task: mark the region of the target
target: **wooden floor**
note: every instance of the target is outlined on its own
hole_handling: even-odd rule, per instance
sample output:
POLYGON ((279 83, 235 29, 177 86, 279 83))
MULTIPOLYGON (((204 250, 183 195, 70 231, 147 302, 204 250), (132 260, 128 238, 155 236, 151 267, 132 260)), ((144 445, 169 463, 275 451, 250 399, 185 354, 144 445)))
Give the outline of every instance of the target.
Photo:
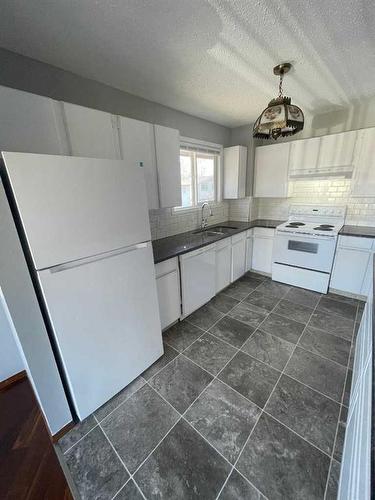
POLYGON ((0 500, 69 500, 73 499, 49 436, 41 413, 27 378, 0 392, 0 500))

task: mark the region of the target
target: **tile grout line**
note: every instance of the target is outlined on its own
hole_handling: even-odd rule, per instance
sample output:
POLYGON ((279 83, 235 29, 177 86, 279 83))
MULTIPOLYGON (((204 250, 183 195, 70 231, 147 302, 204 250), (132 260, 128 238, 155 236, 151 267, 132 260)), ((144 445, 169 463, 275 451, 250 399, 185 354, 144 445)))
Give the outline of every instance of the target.
MULTIPOLYGON (((156 449, 162 442, 182 418, 181 414, 169 403, 165 400, 169 405, 173 408, 174 412, 178 414, 178 417, 176 421, 171 427, 165 435, 155 446, 151 451, 145 458, 138 466, 132 474, 130 472, 125 463, 110 440, 105 431, 100 425, 100 423, 98 423, 99 426, 107 440, 124 467, 129 476, 128 480, 124 484, 116 493, 112 498, 114 500, 115 497, 127 483, 131 480, 133 480, 136 486, 141 493, 144 499, 147 500, 147 499, 143 492, 137 483, 134 477, 137 472, 148 459, 156 449)), ((158 392, 149 385, 146 380, 146 384, 152 390, 162 397, 158 392)))
MULTIPOLYGON (((261 411, 257 420, 252 430, 240 452, 233 466, 233 468, 231 472, 232 474, 233 469, 237 470, 236 466, 241 457, 246 446, 249 441, 251 436, 259 421, 261 417, 265 411, 264 411, 274 392, 292 357, 296 348, 297 344, 296 344, 288 360, 280 374, 280 375, 273 388, 263 407, 262 411, 261 411)), ((301 333, 300 337, 302 336, 304 332, 307 327, 308 322, 301 333)), ((220 495, 222 490, 221 490, 216 498, 216 500, 218 500, 219 496, 220 495)), ((228 481, 229 475, 226 481, 227 482, 228 481)), ((224 488, 225 484, 224 484, 222 489, 224 488)), ((313 313, 312 311, 311 316, 313 313)), ((280 424, 283 425, 285 424, 280 424)))
MULTIPOLYGON (((220 495, 222 492, 231 474, 235 470, 241 474, 236 467, 239 460, 242 455, 244 450, 248 443, 264 411, 272 395, 282 376, 284 371, 286 368, 296 348, 297 343, 293 349, 287 362, 284 367, 283 371, 281 371, 280 375, 273 388, 263 407, 260 412, 258 417, 255 423, 238 456, 233 466, 231 471, 223 485, 221 490, 216 498, 218 500, 220 495)), ((302 335, 307 325, 306 325, 302 332, 300 336, 302 335)), ((259 489, 258 491, 263 495, 263 494, 259 489)), ((271 314, 272 310, 271 311, 269 314, 271 314)), ((282 300, 281 298, 279 302, 282 300)))
MULTIPOLYGON (((169 344, 163 338, 163 341, 178 353, 175 357, 157 371, 150 379, 146 380, 140 375, 143 379, 145 383, 146 383, 153 378, 158 374, 178 357, 186 351, 190 347, 207 333, 237 350, 237 354, 238 352, 242 352, 246 354, 252 358, 278 371, 279 370, 258 359, 254 357, 242 350, 243 347, 260 328, 262 324, 267 318, 278 306, 288 292, 284 296, 280 298, 273 308, 269 311, 263 310, 268 313, 262 322, 261 322, 244 342, 240 348, 238 348, 227 342, 217 337, 211 332, 191 323, 187 319, 186 321, 190 324, 199 329, 202 330, 202 334, 190 344, 181 351, 179 351, 173 346, 169 344)), ((226 316, 229 316, 229 313, 239 304, 243 302, 250 296, 251 296, 254 291, 264 283, 262 282, 247 295, 225 313, 216 309, 223 314, 223 316, 212 325, 208 328, 210 329, 222 319, 226 316)), ((102 419, 99 421, 96 416, 92 414, 94 418, 98 423, 102 422, 108 418, 115 411, 127 401, 130 397, 141 389, 145 384, 144 384, 135 391, 127 398, 123 401, 102 419)), ((99 424, 97 424, 92 428, 63 453, 64 455, 68 453, 74 447, 95 428, 99 424)), ((236 391, 235 392, 243 397, 248 401, 251 401, 236 391)), ((215 375, 210 372, 206 370, 204 370, 208 373, 213 376, 215 375)), ((298 382, 303 383, 293 377, 292 378, 298 382)), ((318 391, 317 392, 324 396, 329 397, 318 391)), ((302 384, 312 389, 316 390, 305 384, 302 384)), ((274 337, 275 336, 267 332, 264 332, 274 337)), ((192 360, 185 355, 184 357, 192 361, 192 360)), ((222 381, 220 381, 229 387, 229 385, 222 381)), ((288 342, 281 338, 276 336, 279 339, 288 342)), ((193 361, 199 367, 203 369, 202 367, 193 361)), ((243 323, 247 326, 252 327, 246 323, 243 323)), ((267 295, 265 297, 271 297, 273 296, 267 295)), ((294 344, 289 342, 292 346, 294 344)), ((218 376, 222 370, 217 374, 218 376)))
MULTIPOLYGON (((295 351, 297 346, 305 350, 299 343, 301 338, 307 327, 311 319, 312 314, 316 310, 317 306, 315 306, 307 323, 305 324, 301 334, 290 355, 288 360, 266 402, 263 409, 224 382, 217 377, 240 351, 241 352, 275 370, 280 371, 272 366, 265 363, 242 350, 245 345, 253 336, 257 332, 261 329, 261 326, 269 316, 278 306, 282 300, 289 300, 285 298, 291 287, 281 298, 275 297, 278 300, 274 307, 269 311, 264 310, 266 314, 264 318, 240 347, 234 346, 228 342, 218 337, 209 330, 225 317, 231 317, 230 312, 240 304, 246 301, 266 280, 264 280, 240 300, 223 293, 226 297, 230 297, 238 301, 234 306, 225 313, 213 306, 212 307, 223 315, 206 330, 201 327, 192 323, 187 319, 185 319, 186 322, 201 330, 202 334, 189 345, 181 351, 180 351, 163 339, 166 344, 177 352, 177 355, 169 362, 159 370, 148 380, 144 379, 144 384, 122 402, 100 421, 98 419, 94 414, 92 414, 97 424, 85 434, 80 439, 64 452, 64 454, 68 453, 74 446, 98 426, 102 431, 121 462, 124 466, 129 475, 129 478, 115 495, 116 496, 125 487, 128 482, 132 479, 142 495, 145 498, 143 493, 133 478, 134 474, 138 471, 149 457, 177 424, 179 422, 183 420, 194 430, 214 449, 230 464, 232 465, 198 430, 194 428, 192 424, 186 419, 185 415, 188 411, 214 381, 216 379, 239 395, 247 401, 259 408, 261 411, 248 437, 237 458, 236 463, 237 463, 247 443, 263 412, 264 413, 274 419, 311 445, 316 447, 320 452, 327 454, 311 443, 307 440, 291 429, 283 423, 264 410, 276 388, 295 351), (160 394, 148 383, 173 361, 180 356, 182 356, 190 361, 213 377, 212 381, 207 385, 183 413, 182 415, 177 411, 179 417, 175 423, 162 439, 138 467, 133 474, 130 474, 126 466, 117 452, 100 424, 137 392, 146 384, 160 396, 176 411, 176 409, 160 394), (210 335, 220 341, 236 350, 236 351, 233 355, 221 369, 216 376, 211 373, 186 356, 185 351, 206 334, 210 335)), ((218 496, 220 495, 222 490, 227 482, 234 469, 250 484, 258 491, 259 491, 242 473, 235 468, 234 464, 220 491, 218 496)), ((262 312, 257 310, 255 305, 253 309, 250 302, 249 304, 250 308, 255 312, 262 312)), ((235 318, 233 318, 247 326, 253 328, 249 324, 235 318)), ((281 338, 267 332, 264 332, 283 341, 288 342, 281 338)), ((343 365, 323 356, 319 356, 325 359, 332 361, 341 366, 343 365)), ((288 317, 281 314, 275 313, 276 314, 283 317, 288 317)), ((262 294, 268 297, 272 297, 272 295, 262 294)), ((331 461, 334 459, 332 451, 331 461)), ((357 315, 358 313, 359 305, 357 305, 357 315)), ((317 392, 315 388, 310 388, 317 392)), ((343 401, 344 392, 341 399, 343 401)), ((300 383, 297 379, 293 379, 300 383)), ((325 397, 329 397, 321 393, 325 397)), ((353 329, 355 328, 355 321, 353 329)), ((330 332, 324 332, 330 334, 330 332)), ((339 337, 333 334, 335 337, 339 337)), ((293 345, 290 341, 289 343, 293 345)))
MULTIPOLYGON (((162 394, 161 394, 153 387, 146 380, 146 384, 147 384, 172 408, 180 415, 180 418, 173 426, 158 444, 151 452, 146 458, 139 466, 135 472, 134 474, 136 473, 143 464, 156 449, 166 437, 175 425, 182 419, 187 422, 190 427, 196 432, 200 435, 201 435, 204 440, 218 453, 231 465, 232 465, 212 444, 208 442, 206 438, 200 434, 200 432, 196 429, 189 423, 185 417, 185 416, 190 409, 195 403, 208 389, 213 383, 215 380, 219 380, 219 382, 223 382, 218 378, 218 376, 225 368, 238 353, 241 350, 235 347, 236 351, 233 355, 225 364, 222 368, 217 375, 214 376, 205 370, 203 371, 205 371, 213 377, 211 381, 209 383, 198 395, 191 403, 182 414, 177 410, 173 406, 173 405, 166 400, 162 394)), ((222 317, 216 322, 212 325, 211 324, 210 328, 224 317, 228 315, 229 312, 237 306, 239 304, 236 304, 233 308, 228 311, 228 313, 224 313, 222 317)), ((224 383, 225 385, 238 394, 251 403, 255 404, 226 384, 224 383)), ((180 354, 191 361, 187 356, 183 354, 186 349, 191 346, 187 346, 180 354)), ((238 303, 241 303, 246 298, 253 293, 254 289, 245 297, 238 303)), ((232 468, 226 479, 226 480, 223 485, 224 488, 224 486, 231 474, 233 470, 232 468)), ((261 416, 262 412, 261 408, 256 405, 254 406, 256 406, 261 410, 259 414, 261 416)), ((259 419, 257 419, 252 429, 253 430, 258 420, 259 419)), ((196 339, 191 345, 197 341, 199 339, 196 339)), ((242 448, 238 456, 239 457, 242 451, 242 448)), ((205 333, 210 333, 207 331, 205 331, 205 333)), ((220 489, 219 494, 222 493, 220 489)), ((198 364, 197 367, 201 368, 198 364)), ((246 480, 251 484, 247 479, 246 480)), ((198 337, 201 338, 202 336, 198 337)))
MULTIPOLYGON (((96 423, 90 430, 81 437, 72 445, 64 452, 63 453, 64 456, 70 452, 75 446, 89 434, 98 426, 98 423, 96 423)), ((92 414, 93 416, 94 418, 94 414, 92 414)))
POLYGON ((128 468, 123 460, 110 440, 105 431, 100 424, 94 414, 94 419, 96 420, 99 427, 110 446, 123 466, 129 477, 119 490, 118 490, 112 498, 113 499, 119 492, 129 481, 129 480, 133 478, 128 468))
MULTIPOLYGON (((347 368, 347 365, 344 365, 338 362, 320 354, 314 352, 308 349, 299 343, 299 340, 297 346, 301 349, 309 353, 319 357, 323 359, 331 362, 345 369, 347 368)), ((349 362, 349 357, 350 355, 349 353, 348 360, 349 362)))
MULTIPOLYGON (((101 419, 97 419, 99 418, 95 415, 95 413, 92 414, 97 422, 100 424, 106 420, 119 408, 125 403, 135 394, 143 388, 146 383, 146 380, 142 378, 144 382, 144 383, 124 400, 120 403, 112 410, 106 415, 101 419)), ((138 376, 141 377, 141 376, 142 375, 138 376)), ((116 396, 115 394, 114 398, 116 396)))
POLYGON ((81 437, 71 446, 62 454, 64 455, 71 451, 78 443, 95 429, 99 424, 103 422, 108 418, 129 399, 141 389, 143 388, 146 383, 146 381, 141 375, 138 377, 142 377, 144 384, 137 389, 123 401, 120 403, 103 418, 100 421, 98 418, 95 414, 95 412, 89 415, 93 417, 96 422, 96 424, 86 433, 81 437))
MULTIPOLYGON (((186 415, 190 409, 195 403, 208 389, 212 385, 215 380, 222 382, 219 378, 218 380, 216 375, 210 382, 199 394, 186 409, 182 414, 175 409, 172 404, 167 401, 156 389, 150 386, 166 403, 179 413, 180 417, 179 421, 183 419, 189 426, 207 442, 209 446, 213 448, 222 458, 232 466, 231 462, 223 456, 221 452, 213 445, 186 419, 186 415)), ((249 400, 229 386, 223 383, 228 387, 235 392, 241 396, 248 402, 254 404, 257 408, 261 410, 256 404, 249 400)), ((223 367, 222 370, 232 360, 237 353, 237 351, 228 361, 223 367)), ((231 469, 226 480, 228 479, 231 474, 233 469, 231 469)), ((158 445, 159 446, 166 436, 165 436, 158 445)), ((254 425, 256 425, 257 419, 254 425)), ((246 480, 250 483, 251 485, 250 481, 246 480)))

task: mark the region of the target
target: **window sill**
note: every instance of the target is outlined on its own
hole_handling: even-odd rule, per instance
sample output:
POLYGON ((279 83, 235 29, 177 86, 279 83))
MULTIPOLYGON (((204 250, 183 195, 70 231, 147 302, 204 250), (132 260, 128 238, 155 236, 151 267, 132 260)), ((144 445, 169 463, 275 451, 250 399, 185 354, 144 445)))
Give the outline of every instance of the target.
MULTIPOLYGON (((195 212, 193 211, 201 210, 202 204, 205 202, 203 202, 199 204, 194 206, 184 207, 173 207, 172 209, 173 213, 190 212, 195 212)), ((217 201, 209 201, 208 203, 209 203, 212 209, 214 207, 221 202, 217 201)))

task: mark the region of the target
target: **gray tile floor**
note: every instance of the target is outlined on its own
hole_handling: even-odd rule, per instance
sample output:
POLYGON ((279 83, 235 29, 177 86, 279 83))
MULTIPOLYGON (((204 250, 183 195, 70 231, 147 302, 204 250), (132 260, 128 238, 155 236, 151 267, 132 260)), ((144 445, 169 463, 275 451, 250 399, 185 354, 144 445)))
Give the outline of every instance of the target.
POLYGON ((218 499, 222 500, 261 499, 336 499, 353 363, 353 344, 363 308, 358 301, 333 295, 326 296, 274 282, 261 276, 248 273, 210 302, 164 334, 165 354, 139 378, 60 440, 59 445, 81 499, 218 499))

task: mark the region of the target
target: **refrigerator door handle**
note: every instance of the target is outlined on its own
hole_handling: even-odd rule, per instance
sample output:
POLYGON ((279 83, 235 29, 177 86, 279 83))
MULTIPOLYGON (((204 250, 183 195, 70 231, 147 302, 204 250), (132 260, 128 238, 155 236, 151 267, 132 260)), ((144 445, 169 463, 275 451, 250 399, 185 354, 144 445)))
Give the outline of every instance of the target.
POLYGON ((50 273, 56 273, 60 272, 81 266, 94 262, 109 258, 126 253, 134 251, 145 248, 149 245, 149 242, 143 242, 131 246, 125 247, 111 251, 101 254, 65 263, 49 268, 50 273))

